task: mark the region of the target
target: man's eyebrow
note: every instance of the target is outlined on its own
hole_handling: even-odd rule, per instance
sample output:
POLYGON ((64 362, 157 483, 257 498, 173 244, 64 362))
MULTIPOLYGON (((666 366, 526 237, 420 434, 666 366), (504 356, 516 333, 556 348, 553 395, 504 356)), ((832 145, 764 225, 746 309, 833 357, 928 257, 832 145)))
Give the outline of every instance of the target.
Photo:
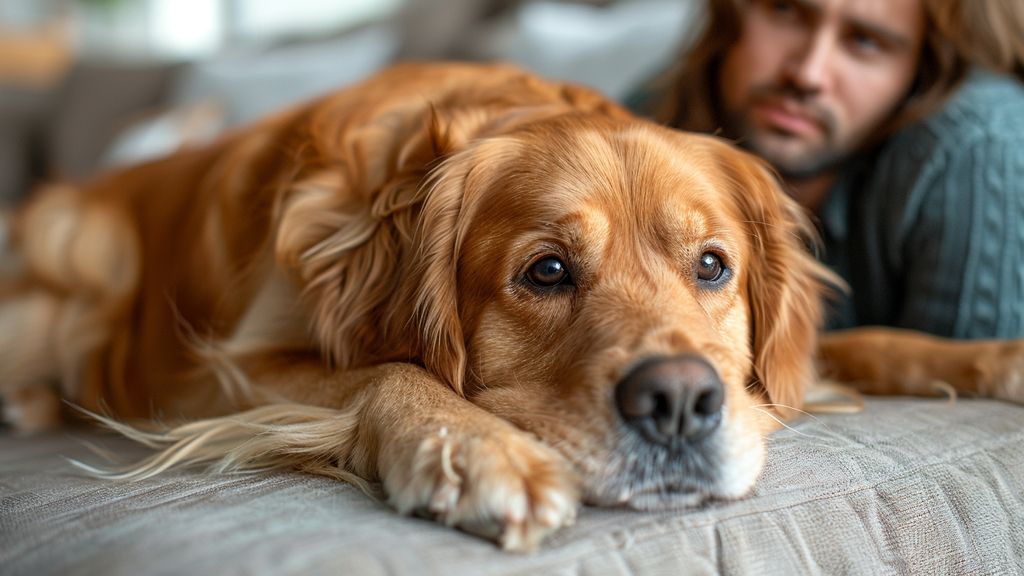
POLYGON ((800 10, 814 15, 815 16, 820 16, 823 10, 819 3, 811 0, 790 0, 793 4, 797 5, 800 10))
POLYGON ((868 33, 881 39, 886 43, 894 47, 901 48, 911 44, 911 40, 907 35, 883 26, 861 19, 853 17, 847 17, 846 20, 850 26, 859 31, 868 33))
MULTIPOLYGON (((887 43, 895 47, 903 47, 911 44, 911 39, 906 35, 874 22, 851 16, 844 15, 843 18, 846 23, 856 29, 878 37, 887 43)), ((816 18, 820 18, 824 11, 819 0, 790 0, 800 10, 816 18)))

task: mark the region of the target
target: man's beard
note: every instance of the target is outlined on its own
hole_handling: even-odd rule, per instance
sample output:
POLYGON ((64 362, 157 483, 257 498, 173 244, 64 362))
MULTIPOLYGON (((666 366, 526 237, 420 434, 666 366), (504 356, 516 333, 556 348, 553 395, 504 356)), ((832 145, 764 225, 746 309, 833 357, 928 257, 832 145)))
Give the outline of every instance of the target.
POLYGON ((762 158, 772 165, 782 178, 788 181, 797 181, 810 179, 832 170, 842 163, 846 156, 830 148, 824 147, 810 151, 805 155, 799 158, 794 158, 784 155, 775 153, 773 144, 759 142, 756 137, 747 137, 739 141, 738 145, 762 158))
POLYGON ((785 180, 806 180, 831 170, 844 161, 848 154, 835 143, 835 120, 831 112, 817 105, 811 96, 795 87, 771 85, 755 87, 740 110, 722 110, 724 136, 734 139, 739 146, 759 156, 771 164, 785 180), (823 136, 822 143, 816 146, 808 146, 797 154, 786 154, 770 141, 764 141, 770 138, 781 139, 798 137, 778 131, 765 138, 769 129, 754 127, 750 119, 754 107, 760 102, 775 99, 788 99, 798 102, 801 107, 821 128, 823 136))

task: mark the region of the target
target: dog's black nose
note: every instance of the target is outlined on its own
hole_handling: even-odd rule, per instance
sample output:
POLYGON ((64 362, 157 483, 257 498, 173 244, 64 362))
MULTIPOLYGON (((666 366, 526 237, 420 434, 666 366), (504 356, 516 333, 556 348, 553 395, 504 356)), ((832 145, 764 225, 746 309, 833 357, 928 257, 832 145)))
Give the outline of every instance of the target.
POLYGON ((708 362, 697 356, 681 356, 647 360, 635 368, 617 384, 615 395, 618 411, 628 425, 639 431, 650 441, 667 445, 679 440, 697 440, 710 434, 720 423, 725 392, 718 374, 708 362))

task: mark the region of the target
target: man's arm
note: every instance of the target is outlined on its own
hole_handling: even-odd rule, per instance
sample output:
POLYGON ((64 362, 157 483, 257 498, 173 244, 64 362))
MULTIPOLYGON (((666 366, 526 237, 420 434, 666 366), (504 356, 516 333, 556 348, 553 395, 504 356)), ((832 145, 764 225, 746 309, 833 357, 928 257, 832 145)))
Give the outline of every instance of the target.
POLYGON ((1018 134, 984 133, 967 142, 952 143, 931 160, 932 170, 921 175, 922 199, 917 208, 915 221, 907 223, 905 242, 902 246, 905 278, 896 325, 955 338, 1024 338, 1024 136, 1018 134))

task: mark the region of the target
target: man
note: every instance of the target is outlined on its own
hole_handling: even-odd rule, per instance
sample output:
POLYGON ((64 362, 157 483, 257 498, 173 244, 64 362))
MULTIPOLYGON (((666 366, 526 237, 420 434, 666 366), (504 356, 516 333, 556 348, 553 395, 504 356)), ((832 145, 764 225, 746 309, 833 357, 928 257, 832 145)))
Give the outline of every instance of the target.
POLYGON ((830 327, 872 324, 904 327, 955 338, 1024 337, 1024 84, 1024 2, 1008 0, 710 0, 706 32, 687 53, 662 104, 661 119, 683 129, 718 132, 766 159, 781 176, 789 192, 819 218, 825 245, 824 259, 851 284, 852 294, 836 303, 830 327))

